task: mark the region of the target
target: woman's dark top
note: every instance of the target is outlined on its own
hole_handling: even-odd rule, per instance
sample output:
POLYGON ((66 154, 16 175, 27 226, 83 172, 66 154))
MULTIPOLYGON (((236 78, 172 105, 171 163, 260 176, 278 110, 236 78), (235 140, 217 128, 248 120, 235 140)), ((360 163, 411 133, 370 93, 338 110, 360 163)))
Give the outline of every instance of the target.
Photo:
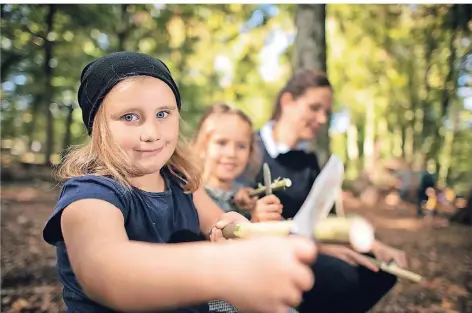
MULTIPOLYGON (((314 153, 303 150, 290 150, 283 153, 279 153, 273 158, 274 152, 272 152, 272 157, 261 137, 260 130, 257 134, 257 140, 262 156, 262 161, 269 165, 271 172, 272 179, 280 178, 289 178, 292 182, 291 187, 284 190, 275 191, 274 194, 280 199, 283 206, 283 217, 287 219, 294 217, 301 207, 310 191, 313 184, 320 171, 320 169, 316 155, 314 153)), ((256 178, 256 183, 263 183, 262 167, 256 178)))

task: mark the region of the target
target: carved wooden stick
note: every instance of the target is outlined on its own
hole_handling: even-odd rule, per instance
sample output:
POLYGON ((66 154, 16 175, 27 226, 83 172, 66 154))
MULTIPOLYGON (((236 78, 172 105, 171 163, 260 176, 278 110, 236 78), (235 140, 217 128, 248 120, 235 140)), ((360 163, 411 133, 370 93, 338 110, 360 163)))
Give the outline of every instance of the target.
MULTIPOLYGON (((313 235, 316 240, 323 242, 333 242, 351 244, 356 251, 365 252, 371 249, 374 238, 374 234, 373 229, 370 224, 360 217, 338 218, 340 217, 328 217, 321 220, 314 226, 313 235)), ((225 227, 222 231, 224 237, 228 239, 235 238, 247 238, 266 235, 281 236, 286 236, 292 233, 296 233, 296 226, 292 220, 287 221, 252 223, 230 224, 225 227)))
POLYGON ((422 280, 422 276, 420 276, 420 275, 405 269, 399 267, 394 263, 383 262, 375 259, 373 258, 367 257, 382 270, 386 272, 390 273, 398 277, 410 280, 411 281, 418 283, 422 280))
MULTIPOLYGON (((271 184, 271 186, 273 191, 276 190, 288 188, 290 187, 292 183, 290 179, 286 178, 282 178, 284 179, 276 180, 271 184)), ((260 195, 266 192, 266 187, 264 186, 259 186, 259 187, 250 193, 250 195, 251 197, 260 195)))
MULTIPOLYGON (((371 262, 375 264, 383 271, 387 272, 396 276, 402 278, 418 283, 422 280, 422 276, 410 271, 399 267, 394 263, 383 262, 378 260, 374 258, 368 257, 371 262)), ((336 202, 336 215, 344 217, 344 213, 342 199, 340 195, 336 202)), ((358 237, 353 237, 356 238, 358 237)))

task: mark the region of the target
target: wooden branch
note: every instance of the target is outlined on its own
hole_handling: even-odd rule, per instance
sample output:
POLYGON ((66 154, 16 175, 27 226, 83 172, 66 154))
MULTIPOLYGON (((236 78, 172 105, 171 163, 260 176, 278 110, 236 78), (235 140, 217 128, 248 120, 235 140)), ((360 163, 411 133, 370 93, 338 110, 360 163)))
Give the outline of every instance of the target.
POLYGON ((405 269, 399 267, 394 263, 383 262, 378 260, 374 258, 368 257, 369 260, 373 263, 377 265, 382 271, 387 272, 401 278, 405 279, 418 283, 422 281, 422 276, 420 276, 420 275, 405 269))
MULTIPOLYGON (((337 217, 328 217, 319 221, 313 227, 313 236, 317 241, 324 242, 333 242, 347 244, 351 244, 355 250, 362 252, 370 251, 374 240, 374 236, 373 229, 370 224, 360 217, 341 218, 337 217)), ((222 231, 224 237, 228 239, 241 238, 249 238, 261 236, 286 236, 292 233, 296 233, 296 226, 292 220, 287 221, 252 223, 240 223, 242 224, 233 223, 226 226, 222 231)))
MULTIPOLYGON (((418 283, 422 280, 421 276, 415 273, 399 267, 394 263, 382 262, 374 258, 368 257, 369 260, 376 265, 383 271, 387 272, 396 276, 402 278, 418 283)), ((361 249, 365 249, 367 247, 366 243, 359 240, 364 240, 363 236, 357 236, 353 235, 351 240, 351 244, 357 250, 362 252, 361 249), (358 240, 358 242, 355 241, 358 240)), ((336 214, 339 216, 344 217, 344 213, 341 195, 341 193, 336 202, 336 214)), ((353 233, 358 231, 356 229, 352 229, 353 233)), ((370 250, 364 250, 365 253, 370 250)))
MULTIPOLYGON (((273 191, 283 189, 290 187, 292 183, 290 179, 286 178, 282 179, 279 179, 274 181, 271 185, 271 187, 273 191)), ((264 186, 260 185, 259 187, 250 193, 250 194, 251 197, 256 196, 260 196, 258 195, 264 194, 267 188, 264 186)))
POLYGON ((47 35, 45 36, 41 35, 37 33, 36 33, 30 29, 27 25, 23 24, 22 25, 22 30, 36 37, 38 37, 44 40, 45 42, 47 39, 47 35))

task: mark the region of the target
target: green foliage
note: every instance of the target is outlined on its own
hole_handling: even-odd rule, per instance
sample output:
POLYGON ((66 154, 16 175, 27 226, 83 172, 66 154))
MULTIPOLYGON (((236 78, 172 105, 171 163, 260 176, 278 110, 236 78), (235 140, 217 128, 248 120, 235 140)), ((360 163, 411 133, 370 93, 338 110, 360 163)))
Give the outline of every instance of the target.
MULTIPOLYGON (((365 154, 366 123, 369 105, 373 104, 375 119, 374 136, 377 142, 382 141, 383 150, 381 155, 391 157, 394 151, 394 141, 401 141, 401 154, 414 168, 432 159, 437 163, 442 181, 451 184, 458 181, 458 177, 470 177, 472 170, 471 163, 466 161, 456 152, 470 150, 471 135, 470 128, 459 130, 458 122, 454 115, 471 113, 463 108, 463 99, 457 97, 457 83, 459 75, 456 64, 460 58, 470 53, 472 46, 470 39, 470 21, 463 17, 471 5, 329 5, 327 22, 328 58, 328 73, 337 93, 337 100, 351 110, 351 121, 357 124, 359 132, 358 137, 360 154, 365 154), (387 128, 390 135, 383 133, 379 127, 382 118, 387 120, 387 128), (444 125, 446 120, 450 120, 456 129, 447 131, 444 125), (447 133, 453 131, 452 139, 447 140, 447 133), (401 137, 393 133, 398 130, 401 137)), ((334 152, 343 153, 343 147, 333 146, 334 152)), ((365 159, 371 155, 364 155, 365 159)))
MULTIPOLYGON (((57 155, 64 147, 69 130, 71 144, 78 144, 87 140, 76 98, 81 69, 94 58, 123 49, 138 51, 158 57, 168 64, 181 90, 183 102, 182 116, 191 129, 195 126, 206 107, 215 101, 223 101, 241 108, 253 118, 255 126, 259 127, 270 117, 275 96, 291 73, 291 62, 295 49, 290 45, 279 59, 280 71, 273 80, 265 81, 259 69, 263 61, 260 54, 274 33, 283 31, 287 35, 295 35, 294 18, 297 5, 277 4, 278 14, 272 15, 257 5, 227 4, 182 5, 122 4, 111 5, 95 4, 58 4, 52 33, 46 34, 46 17, 49 5, 3 4, 1 8, 2 102, 1 123, 2 139, 24 144, 28 153, 34 143, 41 143, 40 154, 45 150, 47 121, 45 113, 48 105, 54 116, 54 151, 57 155), (47 38, 53 43, 53 54, 50 65, 53 69, 52 94, 45 94, 44 46, 47 38), (250 25, 257 9, 261 9, 259 24, 250 25), (221 61, 230 67, 224 71, 214 66, 221 61), (72 105, 73 110, 71 125, 66 120, 72 105)), ((463 108, 463 99, 457 97, 457 78, 465 73, 464 61, 472 49, 470 37, 470 5, 366 5, 328 4, 327 9, 326 28, 328 73, 335 90, 334 112, 346 107, 351 111, 351 121, 357 127, 357 146, 361 159, 368 157, 368 136, 385 141, 380 156, 389 157, 398 152, 410 161, 433 159, 450 183, 470 181, 472 167, 468 157, 472 135, 470 130, 461 126, 472 114, 463 108), (444 127, 446 119, 453 127, 444 127)), ((333 134, 332 149, 348 161, 348 137, 333 134)))

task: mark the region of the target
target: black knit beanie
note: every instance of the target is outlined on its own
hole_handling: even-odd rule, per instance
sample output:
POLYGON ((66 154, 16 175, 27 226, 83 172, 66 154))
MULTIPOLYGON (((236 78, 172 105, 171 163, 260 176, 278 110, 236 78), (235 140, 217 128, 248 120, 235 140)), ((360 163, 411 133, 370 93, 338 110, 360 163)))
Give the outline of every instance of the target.
POLYGON ((82 110, 83 121, 88 130, 89 136, 92 131, 94 117, 103 100, 110 90, 118 83, 125 78, 135 76, 149 76, 157 78, 166 83, 172 90, 176 99, 178 109, 180 110, 181 106, 180 94, 178 88, 173 79, 167 66, 160 60, 144 54, 132 52, 123 51, 109 54, 90 63, 83 69, 81 76, 81 82, 78 93, 78 99, 79 105, 82 110))

